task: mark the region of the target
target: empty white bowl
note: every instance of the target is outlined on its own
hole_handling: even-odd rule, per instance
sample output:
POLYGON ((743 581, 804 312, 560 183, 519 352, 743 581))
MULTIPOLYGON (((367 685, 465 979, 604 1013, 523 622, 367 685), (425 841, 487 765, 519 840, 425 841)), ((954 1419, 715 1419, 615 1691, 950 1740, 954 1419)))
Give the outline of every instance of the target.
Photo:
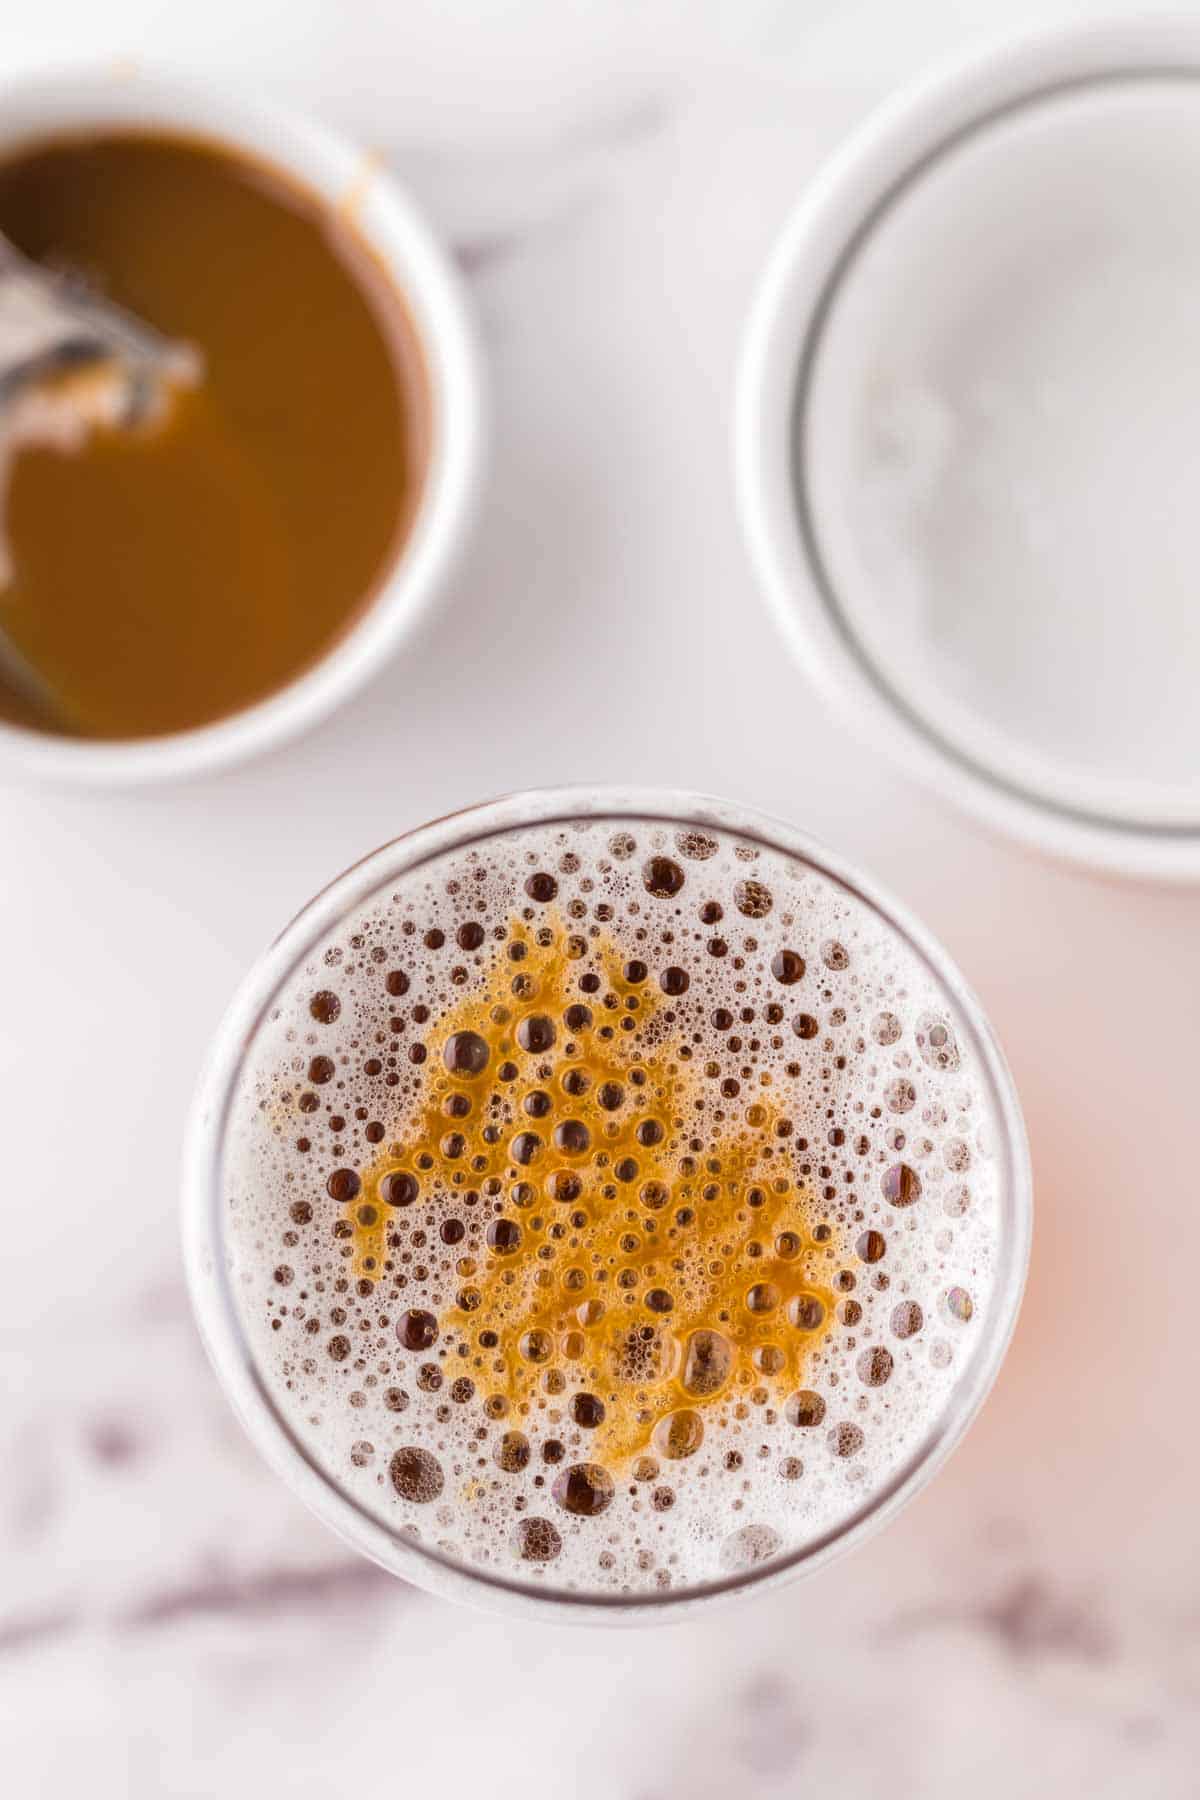
POLYGON ((1171 23, 1056 32, 1010 45, 952 69, 887 105, 844 149, 800 202, 769 265, 748 330, 738 398, 737 471, 744 526, 767 596, 804 667, 886 751, 982 819, 1044 849, 1121 873, 1188 879, 1200 875, 1200 589, 1200 497, 1193 477, 1200 397, 1195 321, 1200 314, 1200 30, 1171 23))

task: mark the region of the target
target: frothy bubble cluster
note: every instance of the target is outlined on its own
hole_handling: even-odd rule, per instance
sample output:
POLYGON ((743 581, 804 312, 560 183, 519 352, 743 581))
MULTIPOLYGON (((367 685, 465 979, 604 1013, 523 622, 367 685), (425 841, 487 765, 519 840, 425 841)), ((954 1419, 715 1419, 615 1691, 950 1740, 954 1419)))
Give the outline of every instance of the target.
POLYGON ((582 1592, 678 1591, 786 1556, 856 1513, 918 1446, 945 1405, 990 1302, 999 1205, 987 1090, 944 994, 904 940, 868 906, 805 864, 722 832, 590 820, 511 832, 428 865, 367 904, 298 969, 253 1043, 231 1119, 225 1162, 227 1243, 238 1306, 275 1404, 331 1479, 395 1530, 490 1573, 582 1592))

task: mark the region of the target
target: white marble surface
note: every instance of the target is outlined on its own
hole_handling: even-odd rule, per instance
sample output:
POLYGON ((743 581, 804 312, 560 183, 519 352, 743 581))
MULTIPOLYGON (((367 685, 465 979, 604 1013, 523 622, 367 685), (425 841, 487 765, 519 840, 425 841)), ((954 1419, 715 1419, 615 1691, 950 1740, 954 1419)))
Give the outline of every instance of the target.
POLYGON ((1048 13, 1025 0, 350 0, 44 1, 0 12, 0 65, 40 54, 142 51, 274 89, 387 150, 444 229, 471 278, 495 378, 494 472, 476 545, 448 603, 360 701, 293 749, 206 785, 100 797, 0 784, 0 1109, 3 1167, 0 1279, 0 1789, 15 1796, 242 1796, 284 1784, 295 1800, 344 1792, 576 1793, 584 1800, 706 1800, 731 1794, 1187 1796, 1197 1789, 1200 1581, 1197 1567, 1195 1026, 1200 970, 1196 896, 1103 884, 985 839, 840 735, 785 659, 754 591, 732 514, 727 445, 734 349, 757 270, 785 211, 820 160, 884 92, 940 55, 1048 13), (810 1583, 672 1631, 617 1635, 513 1626, 444 1607, 356 1563, 290 1500, 242 1441, 203 1362, 184 1302, 177 1244, 175 1174, 180 1123, 203 1047, 236 980, 263 942, 327 876, 398 829, 501 788, 582 778, 656 780, 716 791, 792 817, 869 866, 921 912, 969 971, 1007 1046, 1028 1112, 1041 1198, 1027 1310, 999 1386, 966 1444, 927 1494, 869 1548, 810 1583))

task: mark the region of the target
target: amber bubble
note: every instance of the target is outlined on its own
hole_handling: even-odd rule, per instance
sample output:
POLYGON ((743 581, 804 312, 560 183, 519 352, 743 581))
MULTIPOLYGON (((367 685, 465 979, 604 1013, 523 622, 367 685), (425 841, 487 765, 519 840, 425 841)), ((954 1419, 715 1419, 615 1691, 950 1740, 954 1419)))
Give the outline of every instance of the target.
POLYGON ((779 1288, 772 1282, 755 1283, 746 1293, 746 1306, 751 1313, 764 1314, 777 1308, 782 1298, 779 1288))
POLYGON ((859 1378, 866 1385, 873 1388, 884 1386, 891 1376, 893 1368, 893 1357, 884 1347, 876 1347, 862 1351, 857 1360, 856 1367, 859 1378))
POLYGON ((802 1389, 790 1396, 785 1406, 785 1416, 790 1424, 796 1427, 809 1428, 818 1426, 824 1418, 826 1409, 825 1402, 821 1395, 812 1390, 802 1389))
POLYGON ((486 1068, 490 1055, 489 1047, 483 1037, 473 1031, 465 1030, 451 1034, 443 1049, 443 1063, 450 1074, 473 1079, 482 1074, 486 1068))
POLYGON ((799 1330, 810 1332, 818 1330, 824 1322, 825 1314, 824 1304, 817 1296, 809 1294, 801 1294, 794 1297, 789 1303, 787 1311, 790 1322, 799 1330))
POLYGON ((877 1230, 872 1229, 861 1232, 856 1241, 856 1253, 863 1262, 870 1264, 880 1261, 886 1253, 886 1240, 883 1234, 877 1230))
POLYGON ((556 1479, 553 1486, 553 1498, 563 1510, 580 1517, 596 1517, 606 1511, 614 1496, 615 1486, 612 1478, 602 1466, 594 1463, 578 1463, 564 1470, 556 1479))
POLYGON ((440 1464, 428 1451, 416 1446, 408 1446, 397 1451, 392 1457, 389 1471, 393 1487, 402 1498, 421 1504, 432 1502, 441 1494, 444 1484, 444 1475, 440 1464))
POLYGON ((583 1429, 595 1429, 603 1422, 606 1410, 602 1401, 596 1395, 586 1392, 581 1392, 574 1395, 571 1402, 571 1415, 575 1423, 583 1429))
POLYGON ((647 860, 643 867, 642 876, 644 886, 651 895, 658 898, 671 898, 679 893, 685 882, 684 872, 677 863, 667 857, 657 856, 647 860))
POLYGON ((954 1286, 949 1289, 944 1298, 943 1304, 947 1317, 957 1323, 968 1323, 973 1316, 974 1306, 971 1296, 965 1288, 954 1286))
POLYGON ((584 1154, 590 1147, 590 1133, 586 1125, 580 1120, 569 1119, 561 1122, 556 1126, 553 1136, 555 1147, 565 1154, 578 1155, 584 1154))
POLYGON ((734 1353, 731 1343, 719 1332, 706 1328, 694 1330, 689 1336, 685 1350, 682 1377, 682 1384, 686 1392, 697 1398, 707 1397, 716 1393, 728 1380, 733 1369, 734 1353))
POLYGON ((419 1187, 416 1177, 408 1171, 401 1170, 392 1172, 386 1175, 380 1184, 380 1196, 387 1205, 394 1207, 408 1207, 415 1203, 419 1192, 419 1187))
POLYGON ((914 1204, 921 1195, 921 1183, 915 1171, 905 1163, 897 1163, 886 1170, 881 1178, 881 1189, 884 1199, 894 1207, 903 1208, 914 1204))
POLYGON ((514 1161, 521 1166, 528 1166, 537 1158, 543 1147, 543 1141, 536 1132, 523 1132, 515 1135, 510 1147, 514 1161))
POLYGON ((513 1220, 501 1217, 490 1222, 486 1231, 486 1243, 498 1256, 508 1256, 515 1253, 521 1244, 522 1234, 520 1226, 513 1220))
POLYGON ((532 1054, 542 1054, 552 1047, 556 1038, 556 1029, 552 1020, 544 1015, 534 1014, 521 1019, 517 1029, 517 1041, 521 1049, 532 1054))
POLYGON ((438 1338, 438 1323, 433 1313, 420 1309, 407 1309, 397 1320, 395 1329, 397 1338, 404 1349, 414 1353, 429 1349, 438 1338))
POLYGON ((516 1527, 513 1540, 517 1555, 524 1561, 534 1563, 544 1563, 552 1561, 561 1553, 562 1539, 560 1533, 551 1521, 537 1516, 520 1519, 516 1527))
POLYGON ((760 919, 766 916, 772 910, 773 897, 769 888, 764 884, 756 880, 749 879, 737 882, 734 892, 735 906, 745 918, 760 919))
POLYGON ((924 1316, 921 1308, 916 1302, 903 1302, 895 1307, 891 1316, 891 1328, 897 1337, 905 1339, 918 1333, 923 1328, 924 1316))
POLYGON ((528 1440, 520 1431, 509 1431, 502 1434, 495 1446, 493 1454, 497 1466, 506 1473, 520 1473, 528 1464, 531 1457, 531 1448, 528 1440))
POLYGON ((548 1332, 539 1328, 533 1328, 523 1334, 519 1345, 520 1353, 526 1361, 536 1364, 543 1364, 548 1362, 553 1352, 553 1340, 548 1332))
POLYGON ((331 1172, 326 1184, 326 1190, 330 1197, 340 1203, 347 1203, 356 1198, 361 1189, 361 1180, 356 1171, 350 1168, 340 1168, 331 1172))
POLYGON ((700 1415, 691 1409, 682 1409, 660 1420, 654 1431, 654 1444, 660 1455, 669 1460, 681 1460, 695 1454, 704 1440, 704 1427, 700 1415))

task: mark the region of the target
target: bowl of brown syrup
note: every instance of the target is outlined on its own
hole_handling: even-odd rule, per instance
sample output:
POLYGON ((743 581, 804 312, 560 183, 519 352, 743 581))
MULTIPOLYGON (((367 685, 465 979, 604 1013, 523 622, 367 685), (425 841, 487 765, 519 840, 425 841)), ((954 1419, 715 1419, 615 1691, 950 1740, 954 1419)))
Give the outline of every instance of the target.
POLYGON ((162 74, 88 71, 14 81, 0 106, 0 231, 28 258, 87 286, 198 353, 203 377, 145 426, 91 430, 82 446, 32 445, 11 457, 4 500, 6 566, 0 588, 0 634, 33 681, 10 679, 0 658, 0 756, 52 777, 122 782, 190 774, 245 757, 293 735, 344 699, 392 653, 445 581, 470 519, 481 459, 481 382, 474 330, 459 282, 433 234, 381 163, 303 118, 162 74))

